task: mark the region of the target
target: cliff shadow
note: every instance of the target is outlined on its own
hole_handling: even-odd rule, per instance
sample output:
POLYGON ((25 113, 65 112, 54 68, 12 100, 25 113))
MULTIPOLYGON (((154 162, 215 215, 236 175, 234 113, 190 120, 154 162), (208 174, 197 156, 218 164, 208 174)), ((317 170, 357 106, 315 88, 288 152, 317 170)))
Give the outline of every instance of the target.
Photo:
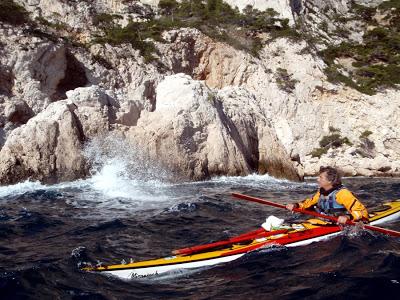
POLYGON ((84 65, 76 59, 76 58, 67 48, 66 53, 66 66, 65 75, 63 79, 59 82, 56 88, 56 92, 50 97, 54 101, 65 99, 67 98, 66 93, 67 91, 72 90, 79 87, 83 87, 87 85, 88 81, 84 65))

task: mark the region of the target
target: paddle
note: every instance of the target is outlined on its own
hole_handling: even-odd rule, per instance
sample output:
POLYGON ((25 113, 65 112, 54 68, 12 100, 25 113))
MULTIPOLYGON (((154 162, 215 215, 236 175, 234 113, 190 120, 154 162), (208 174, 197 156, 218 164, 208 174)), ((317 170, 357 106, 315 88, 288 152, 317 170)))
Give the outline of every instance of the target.
POLYGON ((222 241, 196 246, 185 248, 180 249, 172 251, 173 254, 187 255, 201 252, 205 250, 213 249, 218 247, 231 245, 237 243, 249 241, 260 238, 286 233, 289 229, 284 229, 267 232, 263 229, 255 231, 222 241))
MULTIPOLYGON (((286 206, 263 199, 245 195, 238 193, 232 193, 232 196, 241 199, 253 202, 259 203, 276 207, 286 209, 286 206)), ((323 218, 336 222, 338 221, 338 218, 322 214, 312 211, 305 210, 297 208, 294 208, 293 211, 296 212, 309 215, 316 217, 323 218)), ((393 236, 400 237, 400 232, 388 229, 386 229, 370 225, 364 224, 363 227, 370 230, 382 233, 393 236)), ((357 223, 348 219, 345 224, 352 225, 356 225, 357 223)))

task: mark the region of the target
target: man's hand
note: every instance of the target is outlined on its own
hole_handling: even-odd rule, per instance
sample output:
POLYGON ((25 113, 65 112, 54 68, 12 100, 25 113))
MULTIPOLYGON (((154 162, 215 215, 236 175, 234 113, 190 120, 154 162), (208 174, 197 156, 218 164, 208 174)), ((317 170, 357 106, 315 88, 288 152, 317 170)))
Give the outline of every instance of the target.
POLYGON ((350 219, 346 216, 339 216, 337 222, 337 223, 342 225, 346 224, 346 222, 350 219))
POLYGON ((286 209, 290 210, 291 212, 295 207, 295 205, 291 203, 286 205, 286 209))

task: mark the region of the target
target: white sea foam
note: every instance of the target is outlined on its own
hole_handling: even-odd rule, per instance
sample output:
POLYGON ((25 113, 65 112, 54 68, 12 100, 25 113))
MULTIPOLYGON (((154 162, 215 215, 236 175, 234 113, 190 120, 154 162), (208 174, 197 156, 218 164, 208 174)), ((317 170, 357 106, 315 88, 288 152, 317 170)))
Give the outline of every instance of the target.
POLYGON ((271 189, 269 188, 289 189, 306 186, 314 186, 317 184, 311 183, 299 182, 295 182, 284 179, 278 179, 267 174, 261 175, 255 173, 245 176, 231 176, 233 177, 226 176, 222 176, 213 178, 209 181, 211 182, 226 185, 230 185, 234 186, 237 185, 258 188, 264 188, 271 189))
POLYGON ((111 210, 116 210, 113 216, 123 211, 130 212, 134 210, 158 209, 168 207, 175 199, 169 190, 171 186, 168 182, 168 173, 156 164, 148 160, 133 146, 122 139, 114 136, 108 136, 90 141, 84 151, 85 156, 92 163, 91 177, 84 179, 52 185, 44 185, 38 182, 28 181, 8 186, 0 187, 0 197, 8 197, 26 193, 31 193, 39 190, 56 191, 62 194, 67 204, 80 208, 90 208, 94 215, 110 214, 111 210))
POLYGON ((92 140, 87 146, 85 150, 85 154, 87 158, 92 164, 91 177, 84 181, 85 185, 85 192, 80 195, 80 201, 75 201, 74 205, 95 206, 104 210, 111 209, 125 210, 129 211, 136 210, 142 210, 166 207, 173 199, 168 198, 166 191, 172 185, 168 183, 169 174, 155 163, 149 160, 133 145, 121 138, 109 135, 105 137, 92 140))
POLYGON ((26 181, 24 182, 18 183, 13 185, 5 186, 1 186, 0 189, 0 198, 14 195, 18 195, 23 194, 29 192, 31 192, 42 189, 43 189, 47 188, 39 182, 26 181))
POLYGON ((223 176, 214 178, 208 181, 179 183, 170 183, 171 174, 155 162, 150 160, 133 145, 119 137, 110 135, 89 141, 84 151, 85 156, 92 165, 91 176, 86 179, 52 185, 43 185, 38 182, 32 182, 28 181, 14 185, 0 187, 0 197, 5 197, 42 190, 54 190, 62 194, 67 204, 80 208, 90 208, 92 216, 109 215, 114 217, 118 214, 129 214, 133 211, 151 210, 182 209, 179 203, 195 203, 203 194, 230 193, 232 187, 245 186, 259 188, 286 189, 298 186, 305 183, 294 183, 287 180, 277 179, 268 175, 253 174, 241 177, 231 177, 223 176))
POLYGON ((265 182, 276 183, 285 183, 289 182, 288 180, 275 178, 267 174, 261 175, 255 173, 245 176, 225 176, 215 177, 210 180, 214 182, 231 183, 244 183, 248 182, 253 183, 265 182))

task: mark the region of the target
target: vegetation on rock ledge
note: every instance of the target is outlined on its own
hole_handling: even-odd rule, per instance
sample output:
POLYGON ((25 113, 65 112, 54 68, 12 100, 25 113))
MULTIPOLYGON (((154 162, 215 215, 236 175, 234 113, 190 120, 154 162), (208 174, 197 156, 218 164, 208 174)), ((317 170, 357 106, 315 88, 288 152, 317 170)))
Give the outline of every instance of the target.
POLYGON ((96 38, 94 42, 115 44, 126 43, 131 43, 135 48, 140 50, 142 55, 148 60, 154 59, 153 55, 155 48, 152 44, 151 40, 162 41, 161 34, 164 30, 168 30, 185 27, 193 28, 197 28, 205 34, 217 40, 225 42, 238 49, 245 50, 257 56, 258 52, 262 46, 262 40, 259 36, 263 33, 268 33, 268 38, 271 39, 282 36, 294 38, 299 38, 298 33, 288 25, 288 20, 277 18, 278 14, 272 8, 262 12, 249 6, 244 9, 243 13, 240 13, 238 9, 234 9, 229 5, 221 0, 209 0, 205 1, 189 0, 184 0, 179 3, 174 0, 161 0, 159 3, 160 14, 158 17, 150 16, 148 20, 143 22, 137 22, 131 21, 126 27, 122 27, 113 23, 113 16, 109 16, 101 15, 96 17, 96 23, 100 24, 105 23, 108 25, 102 27, 103 35, 96 38))
POLYGON ((340 133, 340 130, 332 127, 329 128, 330 134, 322 138, 319 143, 320 147, 315 149, 310 153, 312 157, 316 157, 320 158, 323 154, 326 154, 329 149, 332 148, 338 148, 342 146, 344 144, 350 145, 351 147, 352 144, 347 137, 342 137, 340 133))
POLYGON ((363 43, 359 44, 352 42, 344 42, 337 46, 331 46, 320 53, 328 65, 326 72, 329 80, 333 82, 341 82, 363 93, 371 95, 384 88, 396 88, 400 81, 400 6, 399 1, 385 1, 377 8, 364 7, 356 4, 353 8, 359 17, 369 25, 371 29, 365 32, 363 39, 363 43), (352 60, 352 68, 344 68, 337 59, 346 58, 352 60), (378 23, 375 17, 378 12, 384 15, 384 22, 378 23))
POLYGON ((296 85, 298 82, 298 80, 294 79, 293 79, 291 74, 289 74, 287 70, 282 68, 278 68, 276 74, 276 82, 280 89, 288 93, 292 93, 295 89, 296 85))

